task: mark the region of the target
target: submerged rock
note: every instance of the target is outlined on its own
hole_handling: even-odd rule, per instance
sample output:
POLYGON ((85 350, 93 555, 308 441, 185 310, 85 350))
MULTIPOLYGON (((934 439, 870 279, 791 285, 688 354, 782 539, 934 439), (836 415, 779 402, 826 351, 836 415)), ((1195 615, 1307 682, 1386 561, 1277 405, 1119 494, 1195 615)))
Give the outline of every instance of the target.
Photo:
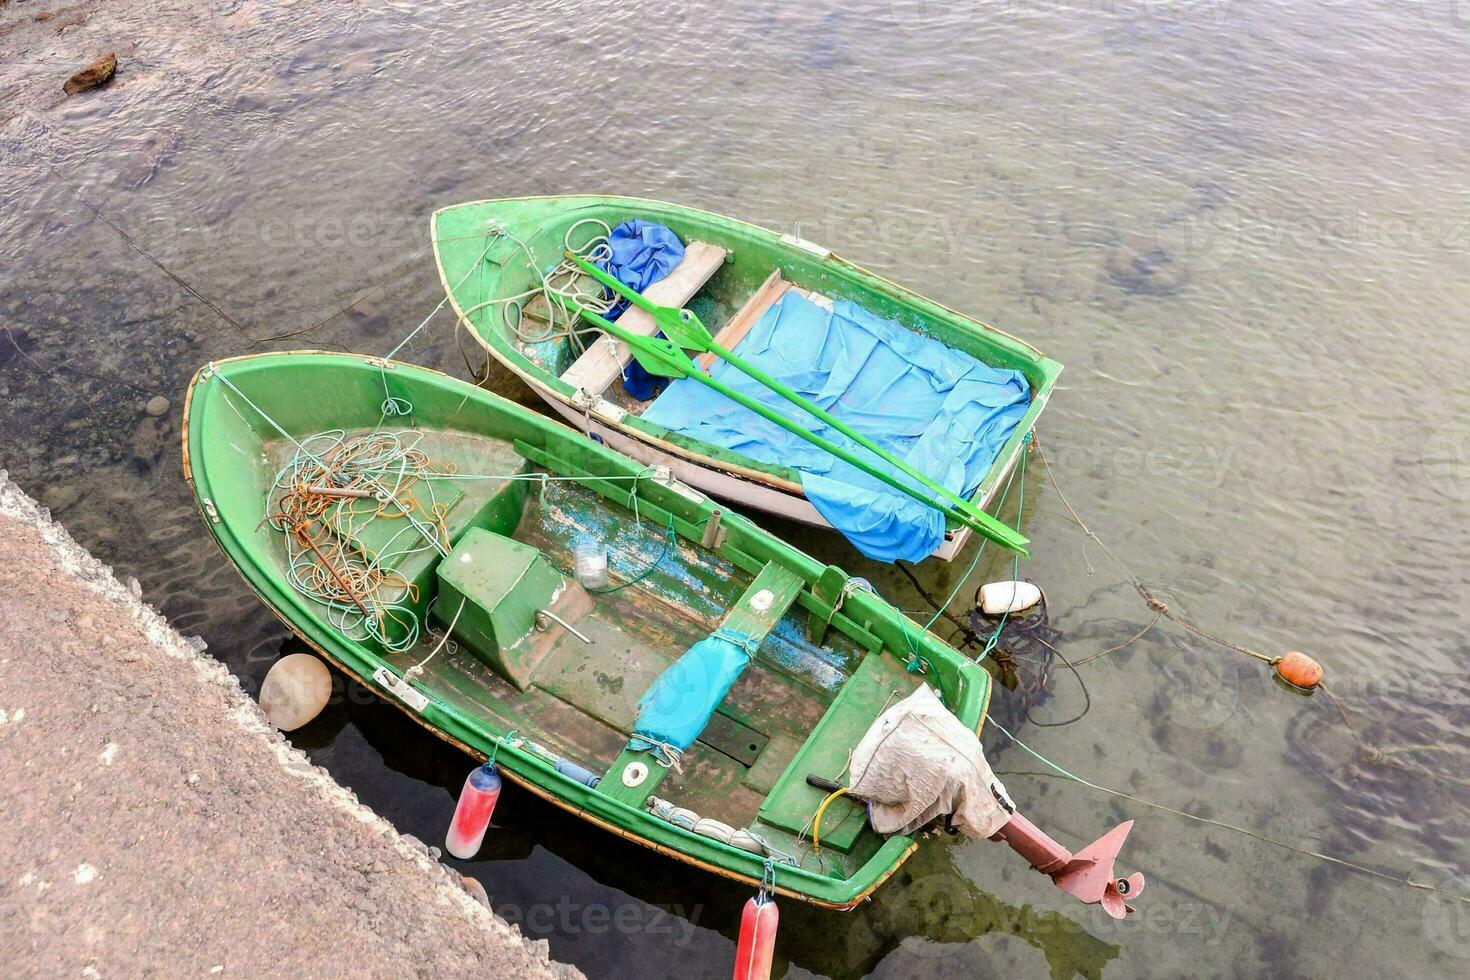
POLYGON ((54 514, 59 514, 79 501, 82 495, 80 487, 73 485, 59 485, 50 487, 41 498, 41 504, 54 514))
POLYGON ((158 395, 148 400, 145 404, 144 408, 147 414, 154 417, 160 417, 164 415, 169 411, 170 403, 168 399, 162 395, 158 395))
POLYGON ((175 437, 172 429, 165 421, 150 414, 142 419, 134 430, 129 445, 134 462, 146 468, 157 464, 175 437))
POLYGON ((116 53, 108 53, 88 67, 78 72, 65 82, 63 88, 65 93, 69 96, 80 92, 99 87, 107 83, 115 76, 117 65, 116 53))
POLYGON ((1187 267, 1161 245, 1142 251, 1120 242, 1109 254, 1106 263, 1106 270, 1112 281, 1129 292, 1148 295, 1168 295, 1176 292, 1186 284, 1189 277, 1187 267))

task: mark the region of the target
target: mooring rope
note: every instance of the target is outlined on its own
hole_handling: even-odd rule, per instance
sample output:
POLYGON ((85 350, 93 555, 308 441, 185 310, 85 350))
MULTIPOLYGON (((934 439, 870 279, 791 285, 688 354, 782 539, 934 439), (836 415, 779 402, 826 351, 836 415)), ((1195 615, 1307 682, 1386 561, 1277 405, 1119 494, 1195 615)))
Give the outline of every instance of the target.
POLYGON ((112 230, 131 248, 152 264, 171 280, 199 302, 209 308, 223 321, 253 345, 257 342, 240 323, 180 276, 176 274, 145 249, 93 204, 54 167, 48 167, 51 174, 89 211, 112 230))
MULTIPOLYGON (((1077 667, 1101 659, 1126 648, 1144 636, 1157 625, 1160 619, 1167 619, 1194 635, 1272 666, 1276 665, 1281 659, 1263 654, 1198 627, 1174 613, 1169 606, 1156 598, 1153 593, 1081 518, 1060 487, 1043 449, 1038 441, 1037 450, 1047 472, 1049 480, 1072 520, 1114 563, 1155 615, 1143 628, 1123 642, 1077 661, 1077 667)), ((1470 780, 1435 771, 1423 765, 1393 757, 1406 748, 1380 747, 1367 740, 1353 723, 1344 704, 1325 682, 1317 686, 1337 709, 1349 734, 1363 751, 1367 760, 1458 785, 1470 785, 1470 780)), ((1038 637, 1041 643, 1058 653, 1053 645, 1038 637)))
MULTIPOLYGON (((543 272, 527 242, 512 233, 501 224, 490 230, 491 239, 502 238, 517 246, 537 280, 537 285, 519 293, 483 300, 462 310, 461 317, 467 321, 470 315, 488 307, 500 307, 502 324, 524 344, 533 345, 567 337, 577 355, 583 353, 582 335, 597 332, 591 325, 579 330, 580 315, 571 311, 579 306, 600 314, 609 313, 619 300, 600 285, 592 282, 571 259, 563 258, 548 272, 543 272), (523 315, 526 305, 537 296, 545 297, 548 322, 544 331, 532 332, 525 328, 523 315), (558 311, 563 318, 564 325, 558 328, 558 311)), ((605 263, 611 259, 610 226, 599 219, 588 217, 574 222, 563 235, 563 251, 595 264, 605 263), (574 243, 576 230, 589 223, 602 230, 578 245, 574 243)))
MULTIPOLYGON (((1062 767, 1021 741, 992 717, 987 714, 986 723, 996 728, 1011 741, 1062 777, 1098 792, 1242 835, 1310 857, 1341 866, 1354 871, 1404 886, 1434 893, 1470 905, 1470 897, 1458 895, 1433 885, 1414 881, 1405 874, 1394 874, 1377 870, 1358 863, 1297 845, 1232 824, 1185 811, 1091 782, 1062 767)), ((1010 772, 997 775, 1051 775, 1046 773, 1030 773, 1010 772)))
MULTIPOLYGON (((974 556, 949 595, 942 603, 935 602, 920 588, 920 593, 935 609, 934 613, 923 626, 929 632, 940 617, 946 615, 949 606, 972 576, 986 550, 990 539, 982 537, 974 556)), ((997 515, 1001 512, 1008 498, 1012 486, 1019 478, 1023 484, 1027 449, 1032 440, 1032 433, 1028 432, 1022 443, 1019 465, 1011 470, 995 508, 997 515)), ((928 664, 918 653, 908 629, 907 616, 899 616, 899 629, 909 649, 910 658, 905 667, 911 673, 926 673, 928 664)), ((1004 625, 1003 621, 988 639, 985 649, 976 659, 981 661, 994 649, 1004 625)), ((1019 530, 1022 522, 1024 503, 1024 489, 1018 499, 1018 506, 1015 522, 1015 529, 1019 530)), ((1014 568, 1019 569, 1019 555, 1014 568)))
POLYGON ((1155 626, 1160 618, 1165 618, 1195 635, 1226 648, 1274 666, 1280 659, 1271 657, 1225 639, 1196 626, 1179 616, 1165 603, 1158 599, 1121 559, 1082 519, 1061 489, 1043 448, 1038 439, 1036 449, 1046 471, 1050 483, 1069 514, 1072 522, 1090 538, 1118 568, 1150 609, 1155 613, 1153 620, 1143 629, 1123 643, 1087 657, 1077 662, 1079 666, 1120 651, 1139 639, 1155 626))

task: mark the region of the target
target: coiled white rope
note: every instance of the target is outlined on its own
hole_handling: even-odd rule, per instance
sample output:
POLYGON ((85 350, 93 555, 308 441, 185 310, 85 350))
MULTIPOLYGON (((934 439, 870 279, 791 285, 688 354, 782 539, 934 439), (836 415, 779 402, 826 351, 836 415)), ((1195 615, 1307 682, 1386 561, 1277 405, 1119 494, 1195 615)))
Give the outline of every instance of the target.
MULTIPOLYGON (((594 328, 577 329, 580 318, 574 309, 582 306, 596 313, 608 313, 618 301, 582 272, 572 260, 564 258, 547 273, 541 270, 528 244, 503 227, 498 226, 491 232, 517 246, 538 281, 538 285, 519 293, 487 300, 464 309, 462 315, 467 319, 471 314, 488 307, 499 306, 504 326, 524 345, 534 345, 563 338, 568 339, 575 353, 583 353, 582 335, 596 332, 594 328), (526 328, 523 317, 524 307, 537 296, 545 296, 549 322, 539 332, 526 328)), ((596 218, 584 218, 570 225, 563 237, 563 250, 591 263, 605 263, 611 258, 610 225, 596 218), (600 234, 595 234, 580 244, 573 244, 578 229, 589 224, 600 229, 600 234)))

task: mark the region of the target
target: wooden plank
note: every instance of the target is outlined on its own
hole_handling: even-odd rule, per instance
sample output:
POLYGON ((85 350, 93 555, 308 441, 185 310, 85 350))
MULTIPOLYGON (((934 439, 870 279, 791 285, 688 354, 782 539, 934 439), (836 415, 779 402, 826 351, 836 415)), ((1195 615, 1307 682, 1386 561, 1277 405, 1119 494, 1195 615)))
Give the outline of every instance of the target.
POLYGON ((721 626, 742 633, 759 645, 796 599, 805 585, 804 580, 794 572, 773 561, 769 561, 723 619, 721 626))
POLYGON ((645 751, 634 751, 625 747, 599 781, 595 790, 613 799, 634 807, 641 807, 646 799, 653 794, 670 770, 656 762, 652 754, 645 751), (647 773, 642 782, 632 788, 623 783, 623 773, 631 764, 639 764, 647 768, 647 773))
MULTIPOLYGON (((760 819, 774 826, 800 833, 827 794, 805 782, 808 773, 844 783, 849 754, 887 706, 911 692, 920 679, 906 673, 899 659, 881 652, 867 655, 832 704, 760 808, 760 819)), ((849 853, 865 826, 864 808, 847 797, 840 797, 827 809, 822 826, 821 844, 844 853, 849 853)))
MULTIPOLYGON (((792 284, 782 278, 779 266, 772 271, 764 282, 715 336, 715 341, 727 350, 733 351, 768 309, 777 302, 786 291, 792 288, 792 284)), ((710 351, 696 357, 697 364, 707 373, 717 357, 710 351)))
MULTIPOLYGON (((775 562, 768 562, 722 620, 721 626, 742 633, 758 644, 765 638, 795 601, 805 584, 799 575, 775 562)), ((604 774, 597 788, 602 793, 629 805, 640 806, 665 778, 667 771, 655 762, 650 753, 625 749, 604 774), (627 766, 636 762, 648 766, 648 774, 638 786, 628 787, 623 782, 622 775, 627 766)))
MULTIPOLYGON (((687 245, 683 260, 669 275, 648 287, 643 293, 646 298, 658 305, 682 307, 697 293, 722 265, 726 257, 726 250, 711 244, 695 241, 687 245)), ((599 397, 621 374, 623 369, 633 358, 626 344, 600 336, 561 376, 561 380, 593 397, 599 397)), ((643 336, 653 336, 658 330, 651 314, 631 306, 615 322, 626 329, 643 336)))

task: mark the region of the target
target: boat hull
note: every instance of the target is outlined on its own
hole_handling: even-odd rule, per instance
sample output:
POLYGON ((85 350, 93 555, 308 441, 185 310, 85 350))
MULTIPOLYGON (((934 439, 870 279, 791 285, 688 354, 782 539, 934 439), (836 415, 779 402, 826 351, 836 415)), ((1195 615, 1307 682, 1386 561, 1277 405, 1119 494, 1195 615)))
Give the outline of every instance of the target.
MULTIPOLYGON (((639 433, 578 409, 559 395, 526 379, 545 403, 581 432, 646 465, 667 467, 676 478, 711 495, 734 504, 811 526, 831 530, 832 526, 798 488, 792 491, 761 481, 757 475, 742 477, 712 463, 707 457, 677 454, 666 444, 644 438, 639 433)), ((941 544, 930 555, 944 562, 952 561, 967 544, 973 532, 967 526, 947 529, 941 544)), ((1010 456, 1000 471, 1002 479, 978 502, 982 508, 989 508, 1005 479, 1015 467, 1021 450, 1019 446, 1010 456)))
MULTIPOLYGON (((759 283, 774 267, 792 281, 834 297, 849 299, 991 364, 1021 371, 1030 387, 1030 407, 969 499, 984 509, 994 505, 1056 383, 1062 366, 1029 344, 906 289, 819 246, 720 215, 668 203, 631 198, 583 195, 477 201, 442 209, 431 217, 431 232, 442 283, 463 327, 500 363, 523 380, 571 424, 647 464, 678 466, 680 478, 724 500, 818 527, 830 527, 802 492, 799 473, 701 443, 670 437, 668 431, 644 421, 616 398, 587 392, 565 382, 553 368, 526 353, 506 332, 486 297, 515 294, 525 283, 513 282, 504 263, 484 281, 468 277, 490 246, 481 246, 488 226, 511 230, 532 245, 560 239, 562 225, 602 214, 609 222, 637 215, 668 224, 685 240, 709 241, 729 250, 727 265, 703 290, 718 296, 701 300, 715 308, 700 315, 717 318, 738 302, 737 291, 720 283, 759 283)), ((950 561, 964 546, 971 531, 952 522, 933 556, 950 561)), ((561 255, 553 248, 537 261, 556 261, 561 255)))
MULTIPOLYGON (((360 375, 356 395, 373 391, 383 375, 394 380, 395 393, 410 398, 419 414, 437 398, 441 417, 453 417, 474 407, 484 417, 501 417, 514 424, 514 435, 572 459, 580 451, 611 473, 638 474, 641 467, 527 408, 424 368, 349 355, 302 352, 245 356, 209 365, 191 383, 184 404, 183 469, 206 527, 253 591, 292 632, 320 655, 442 739, 483 760, 494 754, 506 776, 543 798, 611 832, 696 867, 759 887, 764 859, 723 842, 693 834, 561 774, 530 753, 505 744, 506 731, 493 729, 453 704, 430 696, 421 706, 394 693, 401 678, 384 679, 385 657, 367 644, 347 638, 327 624, 262 557, 268 547, 258 519, 262 500, 236 479, 242 459, 254 457, 248 442, 223 426, 246 424, 241 411, 258 410, 254 401, 239 404, 221 394, 222 375, 232 375, 244 385, 249 376, 235 368, 292 364, 306 358, 333 371, 360 375)), ((908 620, 880 598, 860 592, 849 595, 838 619, 861 618, 885 650, 916 649, 938 670, 936 682, 952 694, 956 716, 978 728, 988 703, 990 681, 983 670, 908 620)), ((858 904, 887 879, 917 846, 910 836, 883 840, 855 874, 840 879, 801 868, 788 868, 778 876, 778 892, 823 907, 843 910, 858 904)), ((733 513, 722 522, 732 547, 751 561, 781 564, 813 587, 826 568, 733 513)), ((336 421, 339 399, 330 384, 314 384, 299 371, 284 388, 294 400, 314 402, 322 414, 295 430, 302 434, 318 430, 312 426, 336 421)), ((696 492, 667 484, 689 509, 683 519, 708 522, 716 504, 696 492)))

